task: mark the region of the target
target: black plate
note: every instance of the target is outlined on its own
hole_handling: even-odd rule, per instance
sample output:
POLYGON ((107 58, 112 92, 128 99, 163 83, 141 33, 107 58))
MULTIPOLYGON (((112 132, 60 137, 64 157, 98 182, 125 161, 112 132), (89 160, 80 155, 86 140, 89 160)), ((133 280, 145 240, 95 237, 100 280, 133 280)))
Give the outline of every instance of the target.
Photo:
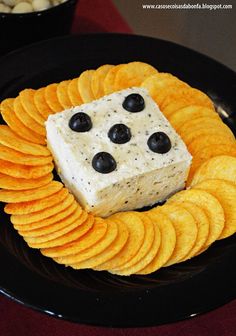
MULTIPOLYGON (((2 204, 1 211, 0 240, 0 292, 26 305, 64 319, 88 324, 120 327, 157 325, 191 317, 215 308, 228 302, 236 297, 236 271, 235 267, 236 249, 236 240, 235 236, 216 243, 205 253, 187 262, 163 269, 149 276, 120 277, 111 275, 107 272, 77 271, 58 265, 51 260, 42 256, 39 252, 29 248, 12 228, 8 216, 4 214, 2 204)), ((65 37, 40 43, 10 54, 0 60, 0 98, 15 96, 22 89, 27 87, 38 88, 47 84, 78 76, 81 71, 107 63, 115 64, 138 60, 149 62, 161 71, 173 73, 193 86, 199 88, 209 94, 214 100, 220 111, 224 114, 225 120, 235 130, 236 120, 232 111, 236 111, 236 77, 234 72, 222 65, 198 53, 172 43, 145 37, 114 34, 108 35, 95 35, 65 37)))

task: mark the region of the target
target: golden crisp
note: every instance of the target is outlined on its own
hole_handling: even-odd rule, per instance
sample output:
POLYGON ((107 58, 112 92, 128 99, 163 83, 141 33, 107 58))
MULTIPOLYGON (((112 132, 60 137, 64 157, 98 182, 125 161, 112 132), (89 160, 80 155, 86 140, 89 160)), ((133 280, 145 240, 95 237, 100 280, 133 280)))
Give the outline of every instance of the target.
POLYGON ((62 189, 53 194, 49 196, 44 198, 26 202, 14 203, 10 203, 5 205, 4 210, 6 213, 14 215, 25 215, 41 211, 56 205, 63 201, 68 195, 69 193, 67 188, 62 188, 62 189))
POLYGON ((131 62, 122 66, 117 72, 114 81, 114 87, 115 91, 117 91, 131 87, 135 87, 140 86, 143 81, 150 76, 155 74, 157 71, 154 67, 149 64, 143 62, 139 62, 135 61, 136 62, 131 62))
POLYGON ((44 118, 39 112, 36 107, 34 102, 34 98, 35 90, 31 89, 24 89, 26 90, 22 90, 19 95, 21 103, 24 109, 28 115, 32 118, 38 123, 43 126, 44 126, 45 119, 44 118))
POLYGON ((0 190, 0 201, 1 199, 1 194, 4 199, 5 192, 10 192, 14 193, 11 195, 18 195, 19 191, 21 191, 21 193, 25 193, 22 191, 26 191, 29 189, 34 189, 45 185, 52 181, 53 177, 52 173, 50 173, 44 176, 34 179, 17 178, 4 174, 0 173, 0 188, 4 189, 8 189, 6 191, 4 190, 0 190))
POLYGON ((43 116, 44 120, 47 120, 48 116, 54 112, 49 106, 46 101, 45 96, 45 87, 41 87, 43 88, 38 89, 35 91, 33 99, 34 99, 34 103, 36 107, 42 116, 43 116))
POLYGON ((82 99, 83 103, 88 103, 95 99, 95 98, 92 91, 91 85, 92 77, 95 71, 96 70, 87 70, 83 72, 82 72, 78 80, 78 87, 79 93, 82 99))
POLYGON ((50 181, 50 182, 46 184, 41 187, 35 188, 28 190, 21 191, 13 190, 0 190, 0 200, 1 202, 10 203, 15 203, 26 202, 41 199, 51 195, 63 188, 63 184, 60 182, 54 181, 50 181))
POLYGON ((97 270, 106 270, 115 269, 122 266, 133 258, 134 258, 143 244, 145 235, 145 228, 144 224, 139 215, 135 212, 124 212, 122 213, 118 213, 110 217, 111 220, 116 219, 123 221, 126 225, 129 232, 129 238, 126 244, 122 250, 116 255, 111 259, 104 263, 94 268, 97 270))
POLYGON ((54 83, 47 86, 46 85, 45 92, 45 98, 46 102, 50 108, 53 112, 59 112, 63 111, 63 107, 60 103, 57 96, 57 90, 58 84, 56 83, 54 83))
POLYGON ((211 158, 203 163, 197 170, 194 175, 191 183, 191 187, 198 183, 204 180, 211 179, 221 179, 229 181, 236 183, 236 157, 234 157, 226 155, 220 155, 211 158))
POLYGON ((96 69, 92 76, 91 83, 91 88, 95 99, 97 99, 103 96, 104 96, 105 92, 104 91, 104 85, 103 87, 104 80, 107 74, 114 66, 113 65, 105 64, 107 65, 103 65, 96 69))
POLYGON ((63 109, 67 109, 72 107, 72 106, 68 93, 68 87, 71 81, 72 80, 66 80, 61 82, 60 82, 57 87, 57 94, 58 100, 60 104, 63 108, 63 109))
POLYGON ((115 90, 114 84, 116 75, 117 73, 124 64, 118 64, 110 69, 106 75, 103 83, 103 87, 105 95, 107 95, 113 93, 115 90))
POLYGON ((175 248, 176 242, 176 233, 173 225, 170 219, 166 215, 161 213, 157 211, 149 211, 145 214, 152 220, 154 227, 158 227, 161 235, 161 239, 160 246, 156 254, 150 263, 145 266, 144 268, 139 270, 136 274, 149 274, 154 272, 161 268, 165 264, 166 264, 172 255, 175 248))
POLYGON ((208 192, 217 198, 223 208, 225 216, 225 225, 221 234, 218 239, 222 239, 228 237, 236 232, 236 185, 233 183, 228 181, 216 179, 212 179, 210 180, 206 180, 201 182, 194 186, 194 188, 204 190, 208 192))
POLYGON ((34 144, 25 140, 21 138, 13 132, 12 131, 8 126, 4 125, 0 125, 0 144, 1 144, 13 149, 22 153, 38 156, 51 156, 51 154, 49 150, 45 146, 37 144, 34 144))
POLYGON ((68 95, 72 106, 78 106, 82 104, 83 102, 79 92, 78 85, 78 79, 80 78, 75 78, 71 80, 67 88, 67 93, 68 95))
POLYGON ((209 234, 207 239, 204 245, 205 248, 209 246, 216 240, 220 237, 225 225, 225 218, 224 211, 219 201, 213 196, 209 193, 205 191, 196 189, 189 189, 184 191, 179 192, 170 198, 167 202, 167 204, 174 202, 175 204, 179 202, 180 206, 183 202, 190 202, 198 206, 203 209, 207 216, 210 224, 209 229, 209 234))

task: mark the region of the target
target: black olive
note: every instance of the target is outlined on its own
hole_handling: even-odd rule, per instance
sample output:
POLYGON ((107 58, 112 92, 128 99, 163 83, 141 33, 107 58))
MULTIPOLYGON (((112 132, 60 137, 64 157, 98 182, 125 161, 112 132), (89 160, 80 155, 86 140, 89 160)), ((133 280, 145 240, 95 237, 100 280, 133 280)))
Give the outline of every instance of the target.
POLYGON ((126 125, 122 124, 114 124, 110 129, 108 133, 108 136, 113 143, 119 144, 123 144, 127 142, 131 139, 131 134, 130 130, 126 125))
POLYGON ((140 94, 133 93, 133 94, 128 95, 125 99, 122 105, 124 109, 128 110, 127 111, 135 113, 138 112, 142 111, 145 107, 145 102, 143 98, 140 94))
POLYGON ((92 123, 91 118, 87 114, 82 112, 78 112, 72 116, 69 122, 69 126, 73 131, 80 132, 85 132, 89 131, 92 127, 92 123))
POLYGON ((105 174, 109 173, 115 170, 117 166, 116 162, 112 155, 106 152, 99 152, 93 157, 92 162, 92 166, 96 171, 100 173, 105 174))
POLYGON ((149 138, 147 142, 149 148, 154 152, 162 154, 167 153, 171 148, 171 142, 168 136, 163 132, 154 132, 149 138))

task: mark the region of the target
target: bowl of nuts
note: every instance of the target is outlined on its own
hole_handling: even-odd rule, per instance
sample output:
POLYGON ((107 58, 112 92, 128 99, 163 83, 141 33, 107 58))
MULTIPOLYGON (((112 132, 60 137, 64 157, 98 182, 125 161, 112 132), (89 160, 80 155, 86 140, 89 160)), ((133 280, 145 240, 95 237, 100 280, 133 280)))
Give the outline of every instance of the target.
POLYGON ((57 36, 69 34, 72 23, 76 6, 78 0, 0 0, 0 55, 2 55, 17 48, 42 40, 51 38, 57 36))

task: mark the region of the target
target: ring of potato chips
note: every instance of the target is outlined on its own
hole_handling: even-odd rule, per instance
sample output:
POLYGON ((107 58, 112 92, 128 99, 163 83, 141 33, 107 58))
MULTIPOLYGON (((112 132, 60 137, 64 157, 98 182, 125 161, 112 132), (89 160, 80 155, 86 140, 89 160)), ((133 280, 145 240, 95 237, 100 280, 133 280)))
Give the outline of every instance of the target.
POLYGON ((7 125, 0 125, 0 201, 7 203, 4 209, 10 215, 13 226, 25 240, 30 247, 40 249, 43 255, 53 258, 56 262, 68 265, 76 269, 91 268, 97 270, 107 270, 114 274, 124 275, 152 273, 162 267, 186 260, 206 250, 215 240, 224 238, 236 232, 236 142, 232 133, 215 112, 213 103, 206 94, 192 87, 171 74, 158 72, 154 67, 147 63, 135 61, 125 64, 111 65, 105 64, 94 70, 86 70, 76 78, 50 84, 37 90, 27 89, 20 92, 18 97, 5 99, 0 106, 0 112, 7 125), (61 183, 53 180, 52 169, 52 156, 46 145, 46 134, 44 123, 49 115, 80 104, 85 103, 130 86, 146 87, 172 125, 181 135, 193 157, 193 161, 187 183, 190 189, 176 194, 169 199, 167 204, 142 213, 134 211, 117 213, 105 219, 88 214, 61 183), (227 189, 227 196, 222 190, 227 189))

